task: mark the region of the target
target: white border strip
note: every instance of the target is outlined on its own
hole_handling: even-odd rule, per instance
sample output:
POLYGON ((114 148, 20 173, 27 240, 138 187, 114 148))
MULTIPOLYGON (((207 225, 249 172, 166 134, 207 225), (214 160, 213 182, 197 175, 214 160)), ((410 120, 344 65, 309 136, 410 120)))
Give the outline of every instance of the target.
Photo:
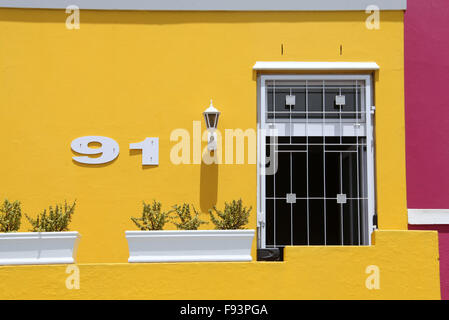
POLYGON ((434 225, 449 224, 449 209, 408 209, 408 223, 412 225, 434 225))
POLYGON ((275 1, 269 0, 248 0, 244 1, 240 0, 134 0, 0 0, 0 7, 20 8, 64 9, 70 5, 76 5, 81 9, 106 10, 149 10, 202 11, 338 11, 342 10, 353 11, 365 11, 368 6, 373 5, 377 6, 382 10, 405 10, 407 6, 407 0, 279 0, 275 1))
POLYGON ((258 61, 253 67, 254 70, 264 71, 289 70, 293 70, 297 71, 301 70, 308 71, 344 71, 353 70, 357 71, 378 70, 381 68, 374 62, 264 62, 258 61))

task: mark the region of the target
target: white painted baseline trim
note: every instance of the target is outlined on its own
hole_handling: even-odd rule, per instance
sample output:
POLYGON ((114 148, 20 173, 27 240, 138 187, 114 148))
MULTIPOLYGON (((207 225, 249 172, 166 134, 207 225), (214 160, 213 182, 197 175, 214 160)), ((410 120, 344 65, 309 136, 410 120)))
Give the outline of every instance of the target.
POLYGON ((449 224, 449 209, 408 209, 408 223, 412 225, 440 225, 449 224))

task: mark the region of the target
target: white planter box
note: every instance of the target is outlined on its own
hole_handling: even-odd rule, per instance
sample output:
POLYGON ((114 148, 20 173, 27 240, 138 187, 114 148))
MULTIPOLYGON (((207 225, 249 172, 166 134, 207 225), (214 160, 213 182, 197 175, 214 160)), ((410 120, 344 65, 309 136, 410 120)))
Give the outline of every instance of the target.
POLYGON ((128 241, 130 257, 128 261, 132 263, 137 262, 190 262, 213 261, 252 261, 251 248, 255 230, 250 230, 165 230, 161 231, 126 231, 126 237, 128 241))
POLYGON ((23 233, 0 233, 0 265, 45 264, 67 264, 74 263, 80 236, 78 232, 27 232, 23 233))

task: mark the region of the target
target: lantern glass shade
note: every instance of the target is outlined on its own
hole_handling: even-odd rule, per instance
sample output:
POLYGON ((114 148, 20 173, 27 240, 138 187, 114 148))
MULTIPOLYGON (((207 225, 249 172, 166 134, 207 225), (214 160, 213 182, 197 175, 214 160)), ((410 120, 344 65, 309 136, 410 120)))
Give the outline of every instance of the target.
POLYGON ((220 113, 217 109, 213 107, 212 102, 211 105, 204 113, 203 112, 207 128, 208 129, 216 129, 218 125, 218 121, 220 114, 220 113))
POLYGON ((208 129, 216 129, 217 127, 217 118, 218 118, 217 114, 208 114, 206 115, 208 126, 207 124, 208 129))

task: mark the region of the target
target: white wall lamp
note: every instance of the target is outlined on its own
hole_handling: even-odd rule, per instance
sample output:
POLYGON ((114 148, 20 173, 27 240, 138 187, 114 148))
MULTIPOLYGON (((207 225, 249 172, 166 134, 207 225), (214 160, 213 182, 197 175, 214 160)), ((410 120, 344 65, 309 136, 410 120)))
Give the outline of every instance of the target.
POLYGON ((208 132, 208 139, 207 137, 208 145, 208 151, 212 151, 216 150, 217 146, 217 135, 215 131, 216 131, 220 114, 222 114, 213 106, 212 99, 210 105, 203 113, 205 119, 206 125, 208 132))

